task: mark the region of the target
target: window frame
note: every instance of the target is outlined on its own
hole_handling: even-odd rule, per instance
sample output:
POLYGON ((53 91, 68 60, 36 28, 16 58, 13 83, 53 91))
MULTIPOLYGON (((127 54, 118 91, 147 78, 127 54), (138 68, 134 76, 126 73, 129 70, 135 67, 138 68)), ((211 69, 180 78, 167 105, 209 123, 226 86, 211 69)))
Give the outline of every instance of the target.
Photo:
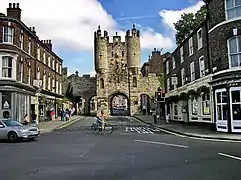
POLYGON ((182 64, 184 61, 184 56, 183 45, 180 49, 180 58, 182 64))
POLYGON ((201 27, 197 32, 197 40, 198 50, 202 49, 203 45, 203 30, 201 27), (201 33, 201 38, 199 38, 199 33, 201 33))
POLYGON ((195 62, 194 61, 190 63, 190 73, 191 81, 194 81, 196 79, 195 76, 195 62))
POLYGON ((1 66, 2 73, 1 76, 3 78, 13 78, 13 65, 14 61, 13 63, 13 57, 11 56, 2 56, 2 68, 1 66), (3 62, 5 58, 8 58, 7 64, 8 64, 7 66, 5 66, 3 65, 4 63, 3 62), (7 72, 8 76, 4 76, 3 74, 4 72, 2 71, 6 70, 7 70, 7 72), (8 61, 11 60, 11 63, 8 61), (9 64, 11 64, 10 66, 9 64), (10 73, 10 77, 9 76, 10 73))
MULTIPOLYGON (((241 68, 241 47, 239 47, 239 37, 240 39, 240 43, 241 41, 241 35, 236 35, 238 36, 234 36, 230 38, 227 40, 228 52, 229 65, 229 69, 234 69, 241 68), (237 51, 236 52, 231 54, 230 44, 231 40, 232 40, 235 39, 236 46, 237 50, 236 48, 237 51), (239 66, 236 66, 232 67, 231 56, 237 56, 238 58, 238 62, 239 66)), ((240 44, 241 46, 241 43, 240 44)))
POLYGON ((236 5, 237 4, 235 2, 237 1, 235 0, 231 0, 233 1, 233 5, 234 3, 235 5, 233 7, 229 8, 227 8, 227 0, 225 0, 225 18, 226 20, 230 20, 241 17, 241 16, 237 16, 237 9, 240 8, 241 8, 241 5, 236 5), (233 9, 234 11, 235 16, 231 18, 228 17, 228 11, 230 10, 233 9))
POLYGON ((175 69, 176 67, 176 63, 175 58, 176 57, 172 56, 172 69, 175 69))
POLYGON ((14 34, 14 28, 11 26, 3 26, 3 33, 2 42, 4 43, 8 43, 13 44, 14 34), (7 28, 7 41, 5 41, 5 28, 7 28), (9 32, 9 30, 10 28, 12 32, 10 33, 12 33, 10 36, 9 32), (11 36, 11 42, 8 40, 10 40, 9 36, 10 38, 11 36))
POLYGON ((202 107, 201 106, 202 111, 202 115, 211 115, 211 99, 210 92, 206 93, 201 94, 201 105, 202 107), (204 113, 204 104, 206 104, 209 103, 209 113, 204 113))
POLYGON ((205 63, 204 56, 200 56, 202 57, 199 57, 199 72, 200 78, 205 76, 206 75, 205 70, 205 63), (201 66, 201 62, 203 62, 203 68, 204 68, 202 71, 201 66))
POLYGON ((188 41, 189 53, 189 57, 193 55, 194 54, 193 43, 193 37, 190 37, 188 41), (190 42, 191 42, 191 43, 190 44, 190 42))
POLYGON ((169 59, 166 63, 166 74, 169 74, 169 59))
POLYGON ((181 71, 181 84, 184 85, 185 81, 185 68, 182 68, 181 71))

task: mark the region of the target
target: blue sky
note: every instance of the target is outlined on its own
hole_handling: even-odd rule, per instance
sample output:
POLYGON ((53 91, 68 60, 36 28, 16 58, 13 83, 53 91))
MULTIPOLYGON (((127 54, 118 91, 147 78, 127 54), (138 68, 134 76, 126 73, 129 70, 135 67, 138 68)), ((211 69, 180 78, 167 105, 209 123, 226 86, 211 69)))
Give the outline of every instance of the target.
MULTIPOLYGON (((94 67, 93 50, 93 34, 99 25, 104 29, 108 31, 111 37, 116 31, 123 36, 125 31, 132 28, 132 24, 136 24, 141 31, 142 63, 146 61, 153 48, 163 48, 164 52, 171 51, 176 47, 175 42, 175 31, 173 27, 173 23, 180 19, 181 14, 185 12, 196 12, 204 3, 200 0, 125 0, 73 0, 69 1, 63 0, 12 0, 12 2, 20 2, 20 7, 22 10, 22 21, 29 26, 35 26, 36 32, 40 39, 51 39, 55 51, 64 61, 64 65, 69 67, 69 74, 78 70, 80 74, 90 73, 93 74, 94 67)), ((0 0, 0 12, 5 13, 8 6, 9 0, 0 0)))

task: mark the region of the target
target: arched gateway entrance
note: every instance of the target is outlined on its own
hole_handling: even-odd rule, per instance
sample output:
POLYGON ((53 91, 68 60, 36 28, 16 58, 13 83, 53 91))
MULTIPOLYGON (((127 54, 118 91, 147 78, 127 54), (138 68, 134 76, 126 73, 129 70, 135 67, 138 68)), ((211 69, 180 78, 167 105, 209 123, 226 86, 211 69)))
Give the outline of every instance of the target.
POLYGON ((126 94, 119 92, 117 93, 115 93, 110 96, 109 102, 110 114, 113 116, 126 116, 130 114, 130 104, 128 96, 126 94))

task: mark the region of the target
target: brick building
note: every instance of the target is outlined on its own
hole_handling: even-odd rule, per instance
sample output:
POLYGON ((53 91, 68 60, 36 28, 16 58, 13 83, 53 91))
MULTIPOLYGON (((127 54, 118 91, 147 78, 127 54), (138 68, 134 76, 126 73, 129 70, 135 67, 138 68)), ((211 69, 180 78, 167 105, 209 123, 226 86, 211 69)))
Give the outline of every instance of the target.
POLYGON ((9 116, 22 122, 24 114, 30 115, 34 110, 39 116, 44 116, 47 109, 48 110, 57 110, 56 105, 57 99, 62 99, 62 66, 63 60, 56 55, 52 50, 52 45, 51 40, 40 40, 37 35, 34 27, 27 27, 21 20, 21 10, 18 3, 9 3, 9 7, 7 9, 7 15, 0 13, 0 101, 2 104, 0 107, 0 118, 9 116))
POLYGON ((236 4, 236 1, 220 0, 206 0, 207 10, 207 19, 177 47, 172 54, 164 63, 165 70, 166 90, 169 92, 166 94, 167 100, 167 108, 173 120, 192 122, 205 122, 214 125, 218 131, 229 132, 241 132, 241 62, 241 16, 239 12, 239 4, 236 4))

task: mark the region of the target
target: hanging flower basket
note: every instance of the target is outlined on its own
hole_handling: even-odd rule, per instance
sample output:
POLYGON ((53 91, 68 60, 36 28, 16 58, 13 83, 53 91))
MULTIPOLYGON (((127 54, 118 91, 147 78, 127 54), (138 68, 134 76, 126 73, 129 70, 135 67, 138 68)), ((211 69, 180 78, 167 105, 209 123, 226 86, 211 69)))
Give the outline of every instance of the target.
POLYGON ((46 96, 42 95, 43 96, 39 96, 39 103, 42 104, 46 104, 47 103, 47 99, 46 96))
POLYGON ((174 102, 178 102, 180 98, 178 95, 174 95, 176 96, 172 96, 172 101, 174 102))
POLYGON ((193 90, 189 90, 187 94, 191 97, 194 98, 196 98, 200 96, 200 92, 193 90))
POLYGON ((56 104, 58 105, 62 105, 63 101, 63 100, 56 99, 56 104))
POLYGON ((180 100, 188 100, 189 96, 188 94, 183 92, 183 93, 180 94, 180 100))
POLYGON ((207 94, 205 93, 209 93, 210 90, 209 87, 202 85, 204 86, 199 87, 197 90, 200 94, 203 93, 207 94))

